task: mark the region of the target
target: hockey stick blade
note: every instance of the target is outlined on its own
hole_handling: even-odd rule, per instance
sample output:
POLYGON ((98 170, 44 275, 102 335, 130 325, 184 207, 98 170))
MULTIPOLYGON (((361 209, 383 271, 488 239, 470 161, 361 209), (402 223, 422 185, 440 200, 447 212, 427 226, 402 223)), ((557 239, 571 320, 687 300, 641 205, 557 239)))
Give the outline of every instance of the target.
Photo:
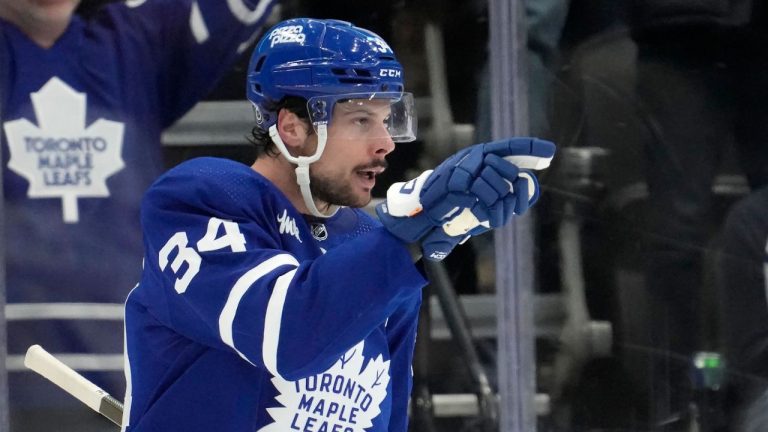
POLYGON ((31 345, 27 351, 24 362, 25 366, 41 375, 117 425, 121 427, 123 410, 122 404, 102 389, 63 363, 44 349, 39 345, 31 345))

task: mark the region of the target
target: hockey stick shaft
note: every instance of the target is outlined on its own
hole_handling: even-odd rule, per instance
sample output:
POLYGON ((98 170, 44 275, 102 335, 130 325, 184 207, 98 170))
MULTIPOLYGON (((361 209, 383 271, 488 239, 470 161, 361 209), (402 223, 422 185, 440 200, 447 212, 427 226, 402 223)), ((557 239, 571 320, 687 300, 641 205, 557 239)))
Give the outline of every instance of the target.
POLYGON ((61 388, 88 406, 106 417, 118 426, 122 424, 123 405, 105 391, 78 373, 49 353, 39 345, 32 345, 27 351, 24 362, 25 366, 41 375, 61 388))

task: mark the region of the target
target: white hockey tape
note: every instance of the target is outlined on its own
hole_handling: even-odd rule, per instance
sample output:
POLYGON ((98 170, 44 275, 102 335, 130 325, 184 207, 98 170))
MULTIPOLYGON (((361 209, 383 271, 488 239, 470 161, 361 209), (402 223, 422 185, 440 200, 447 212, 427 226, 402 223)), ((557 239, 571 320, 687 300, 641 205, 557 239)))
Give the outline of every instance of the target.
POLYGON ((39 345, 32 345, 27 351, 24 362, 25 366, 41 375, 60 387, 94 410, 99 412, 102 397, 108 394, 103 390, 72 369, 50 354, 39 345))

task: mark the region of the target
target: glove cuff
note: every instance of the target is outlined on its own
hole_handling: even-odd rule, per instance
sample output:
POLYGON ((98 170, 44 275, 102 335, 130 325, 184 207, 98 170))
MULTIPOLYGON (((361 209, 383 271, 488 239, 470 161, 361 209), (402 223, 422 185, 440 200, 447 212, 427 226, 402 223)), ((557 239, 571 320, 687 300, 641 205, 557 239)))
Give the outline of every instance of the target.
POLYGON ((395 217, 411 217, 421 212, 422 206, 420 199, 421 191, 427 179, 434 170, 427 170, 412 180, 405 182, 398 182, 391 185, 387 192, 387 200, 388 214, 395 217))
POLYGON ((413 217, 406 217, 394 216, 390 213, 390 209, 388 203, 384 202, 376 205, 376 212, 381 222, 388 231, 401 240, 407 243, 412 243, 417 241, 425 235, 434 226, 422 211, 413 217))

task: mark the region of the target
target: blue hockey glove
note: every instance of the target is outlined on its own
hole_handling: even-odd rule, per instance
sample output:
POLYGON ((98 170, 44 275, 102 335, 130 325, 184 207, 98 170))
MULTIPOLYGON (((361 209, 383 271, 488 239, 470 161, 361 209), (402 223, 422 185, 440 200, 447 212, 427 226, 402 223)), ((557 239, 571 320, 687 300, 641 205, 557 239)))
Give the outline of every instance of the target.
POLYGON ((406 242, 414 242, 424 237, 423 250, 426 257, 437 260, 443 259, 453 247, 471 236, 503 225, 515 214, 523 214, 538 198, 539 191, 537 179, 530 169, 543 169, 548 166, 555 152, 555 144, 534 138, 515 138, 471 146, 458 152, 439 165, 434 171, 427 171, 411 181, 392 184, 388 191, 386 202, 378 205, 376 210, 382 222, 389 231, 406 242))

